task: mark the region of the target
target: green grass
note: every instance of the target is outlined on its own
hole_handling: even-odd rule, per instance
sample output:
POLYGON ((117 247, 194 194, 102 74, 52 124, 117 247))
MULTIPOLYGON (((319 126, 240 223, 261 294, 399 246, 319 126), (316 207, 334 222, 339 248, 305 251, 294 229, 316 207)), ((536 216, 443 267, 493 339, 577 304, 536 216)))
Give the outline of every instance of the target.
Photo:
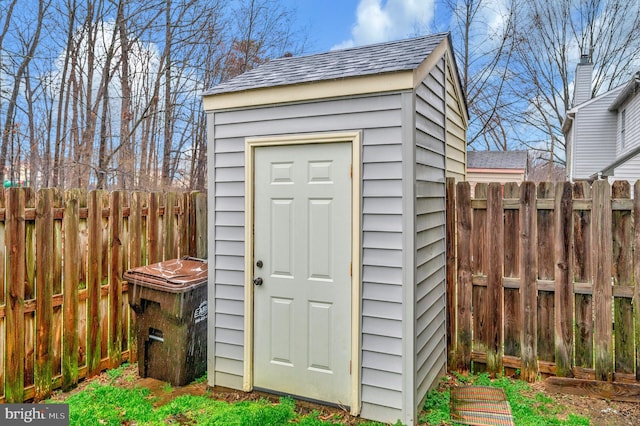
MULTIPOLYGON (((541 392, 534 393, 531 388, 526 382, 505 377, 491 380, 487 374, 481 374, 477 376, 465 377, 457 375, 457 380, 462 383, 483 386, 491 386, 504 389, 512 411, 514 421, 517 426, 566 425, 582 426, 591 424, 588 418, 572 414, 567 415, 565 419, 560 418, 565 412, 565 408, 541 392)), ((449 406, 450 394, 449 390, 435 389, 428 393, 423 412, 419 421, 431 425, 449 424, 450 414, 449 406)))
MULTIPOLYGON (((93 383, 83 390, 71 396, 64 401, 70 407, 70 425, 84 426, 89 423, 111 426, 119 426, 123 424, 135 424, 139 426, 160 426, 168 424, 178 424, 222 426, 252 426, 256 425, 273 426, 289 424, 296 424, 305 426, 340 425, 339 418, 323 420, 319 418, 320 413, 316 411, 304 416, 297 413, 294 399, 283 397, 276 403, 266 400, 237 402, 232 404, 212 399, 207 396, 182 395, 168 403, 157 408, 153 407, 154 400, 147 388, 126 389, 110 384, 93 383)), ((363 426, 381 425, 379 423, 363 423, 363 426)))

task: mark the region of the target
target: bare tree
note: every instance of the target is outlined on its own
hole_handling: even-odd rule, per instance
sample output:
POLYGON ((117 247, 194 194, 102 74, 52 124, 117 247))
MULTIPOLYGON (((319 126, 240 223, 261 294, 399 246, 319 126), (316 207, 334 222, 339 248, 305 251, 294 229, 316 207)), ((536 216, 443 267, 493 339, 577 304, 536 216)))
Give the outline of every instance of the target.
MULTIPOLYGON (((39 43, 44 17, 50 2, 43 0, 38 1, 37 17, 34 29, 29 26, 15 25, 14 30, 18 34, 22 51, 20 56, 13 55, 14 60, 16 60, 15 72, 11 74, 12 82, 11 93, 7 103, 7 109, 5 114, 4 127, 2 134, 2 144, 0 148, 0 182, 4 180, 4 166, 6 165, 10 147, 13 148, 15 142, 13 136, 17 133, 13 131, 19 124, 15 121, 16 113, 17 100, 21 90, 22 83, 31 61, 34 56, 39 43)), ((5 34, 3 29, 3 39, 5 34)), ((13 3, 10 7, 13 9, 13 3)))
POLYGON ((617 86, 635 71, 633 60, 640 55, 640 40, 637 36, 637 30, 640 26, 640 4, 623 0, 558 0, 550 2, 545 0, 528 0, 519 7, 519 34, 515 57, 514 78, 510 80, 512 96, 519 101, 514 104, 519 112, 512 115, 515 125, 525 130, 514 134, 520 143, 547 153, 547 157, 560 164, 565 163, 565 142, 560 128, 567 110, 571 107, 573 76, 573 71, 581 53, 591 55, 595 66, 593 94, 617 86))
POLYGON ((507 3, 508 7, 503 10, 497 9, 496 3, 483 0, 446 0, 445 5, 451 13, 456 30, 452 34, 463 87, 467 100, 470 116, 467 144, 473 148, 488 150, 492 149, 505 150, 509 149, 510 134, 508 108, 511 101, 505 83, 511 74, 510 66, 516 41, 514 7, 513 3, 507 3), (498 25, 488 21, 500 17, 498 25))

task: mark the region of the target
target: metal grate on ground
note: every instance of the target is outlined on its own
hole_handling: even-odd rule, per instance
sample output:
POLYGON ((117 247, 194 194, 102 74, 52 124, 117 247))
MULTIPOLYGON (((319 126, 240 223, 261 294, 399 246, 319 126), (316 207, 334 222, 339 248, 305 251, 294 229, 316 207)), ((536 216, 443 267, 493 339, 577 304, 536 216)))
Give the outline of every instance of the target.
POLYGON ((459 387, 451 388, 450 395, 450 407, 451 419, 455 424, 485 426, 515 426, 511 412, 510 406, 503 389, 495 388, 487 386, 463 386, 459 387))

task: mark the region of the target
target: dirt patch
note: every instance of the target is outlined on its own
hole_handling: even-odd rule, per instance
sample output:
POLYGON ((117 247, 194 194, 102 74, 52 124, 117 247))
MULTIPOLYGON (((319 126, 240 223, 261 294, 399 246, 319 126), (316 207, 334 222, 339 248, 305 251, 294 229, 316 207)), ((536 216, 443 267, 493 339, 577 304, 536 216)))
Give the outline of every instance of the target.
POLYGON ((532 383, 532 389, 537 392, 542 392, 553 398, 559 403, 567 407, 568 411, 589 418, 592 425, 603 426, 611 426, 640 425, 640 403, 613 401, 604 399, 560 393, 548 392, 543 382, 532 383))
MULTIPOLYGON (((82 381, 75 389, 67 393, 56 392, 51 399, 58 400, 63 400, 75 393, 79 392, 91 383, 95 382, 128 388, 143 387, 149 389, 152 396, 156 398, 154 405, 159 406, 164 405, 180 395, 205 395, 217 400, 233 403, 243 401, 255 401, 266 399, 275 402, 279 401, 279 396, 258 391, 250 392, 243 392, 231 389, 219 387, 210 387, 205 383, 194 383, 180 387, 173 387, 162 381, 151 378, 140 378, 136 364, 120 370, 122 374, 114 377, 108 373, 104 373, 89 380, 82 381)), ((531 385, 531 396, 540 392, 553 399, 559 404, 567 407, 565 417, 571 413, 589 418, 593 426, 623 426, 640 425, 640 403, 620 402, 574 395, 554 393, 548 391, 545 387, 543 382, 538 382, 531 385)), ((296 406, 299 414, 307 414, 315 410, 321 419, 336 421, 346 425, 357 425, 364 420, 349 415, 348 411, 337 407, 330 407, 306 401, 297 401, 296 406)), ((452 386, 459 385, 453 376, 450 380, 444 381, 442 386, 452 386)))

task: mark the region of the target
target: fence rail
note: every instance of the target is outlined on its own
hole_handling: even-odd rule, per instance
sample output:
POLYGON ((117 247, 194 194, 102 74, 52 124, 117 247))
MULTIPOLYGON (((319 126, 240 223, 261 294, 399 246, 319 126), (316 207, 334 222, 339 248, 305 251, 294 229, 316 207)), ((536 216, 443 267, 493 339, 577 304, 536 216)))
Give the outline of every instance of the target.
POLYGON ((135 339, 127 296, 127 283, 123 281, 123 273, 130 268, 186 255, 206 258, 206 194, 124 192, 42 189, 36 193, 27 188, 11 188, 0 193, 0 402, 14 403, 45 398, 56 388, 71 389, 83 378, 94 376, 105 368, 116 367, 126 360, 136 361, 135 339))
POLYGON ((457 271, 448 275, 447 290, 450 369, 461 371, 486 370, 494 375, 504 368, 520 369, 522 378, 533 381, 540 374, 612 382, 639 383, 640 372, 640 182, 636 183, 632 199, 629 182, 596 181, 591 187, 588 183, 535 183, 477 185, 472 199, 469 184, 447 182, 448 207, 447 231, 455 240, 448 244, 447 263, 457 271))

